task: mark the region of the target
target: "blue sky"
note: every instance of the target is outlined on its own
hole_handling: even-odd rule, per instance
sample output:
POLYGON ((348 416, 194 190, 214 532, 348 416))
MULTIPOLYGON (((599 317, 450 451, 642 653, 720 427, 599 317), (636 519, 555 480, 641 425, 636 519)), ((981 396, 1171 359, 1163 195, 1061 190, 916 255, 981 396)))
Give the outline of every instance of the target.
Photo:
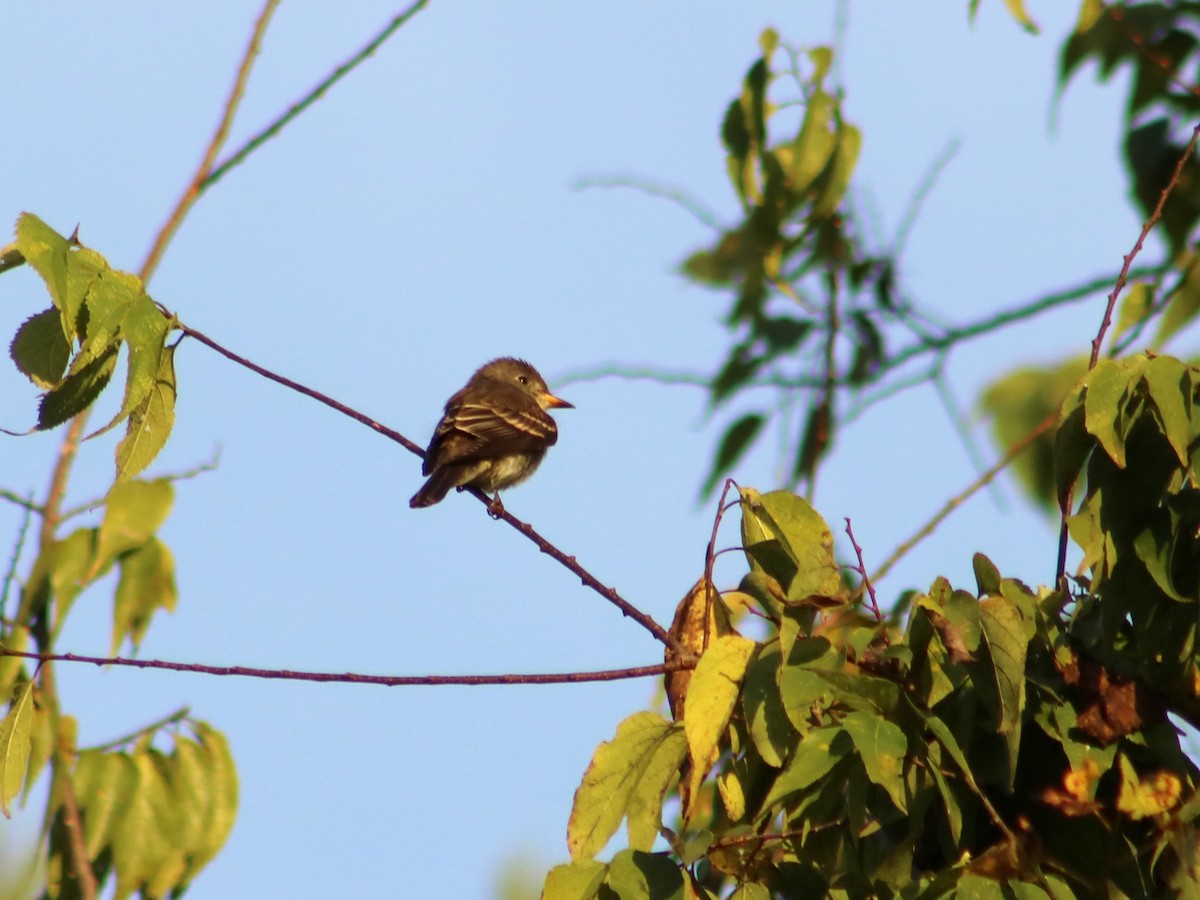
MULTIPOLYGON (((372 59, 200 201, 169 248, 149 291, 189 324, 261 364, 340 399, 424 444, 446 399, 483 360, 510 353, 531 359, 549 379, 607 362, 712 372, 724 355, 723 298, 684 282, 677 264, 712 234, 677 206, 625 189, 577 189, 579 179, 621 173, 681 186, 731 223, 737 215, 717 128, 767 25, 796 45, 828 43, 836 30, 834 3, 451 4, 434 1, 372 59)), ((179 661, 384 674, 562 671, 647 664, 662 658, 658 644, 474 502, 456 495, 428 511, 406 507, 420 480, 418 460, 364 428, 186 341, 178 352, 177 430, 150 475, 181 471, 221 453, 219 470, 181 484, 163 536, 176 553, 181 607, 154 622, 141 655, 179 661)), ((557 687, 399 688, 305 684, 61 666, 64 706, 79 717, 81 743, 102 743, 186 704, 228 735, 241 772, 241 813, 229 845, 192 887, 191 897, 490 896, 497 870, 516 853, 559 862, 572 794, 594 747, 655 695, 652 681, 557 687)), ((961 146, 924 206, 901 267, 905 291, 953 323, 1115 270, 1138 234, 1117 153, 1122 82, 1099 88, 1086 68, 1053 114, 1055 54, 1074 16, 1063 4, 1030 4, 1045 33, 1026 35, 991 1, 969 25, 965 4, 850 4, 839 65, 849 118, 865 132, 855 197, 887 240, 928 167, 952 140, 961 146)), ((66 1, 7 10, 0 82, 8 85, 1 127, 0 219, 28 209, 132 271, 199 160, 257 12, 237 4, 190 8, 136 1, 113 7, 66 1)), ((662 623, 701 571, 714 505, 696 499, 724 418, 709 419, 701 390, 610 379, 562 387, 577 409, 557 413, 561 439, 534 480, 508 495, 508 507, 662 623)), ((931 389, 877 407, 842 433, 815 501, 834 529, 849 515, 869 565, 882 559, 976 473, 931 389)), ((969 587, 972 552, 986 551, 1006 574, 1041 583, 1053 576, 1053 529, 1008 486, 973 500, 878 586, 883 600, 944 574, 969 587)), ((366 0, 331 14, 327 5, 283 3, 268 35, 231 141, 237 146, 353 51, 397 10, 366 0)), ((1102 296, 955 353, 949 371, 960 402, 970 411, 979 388, 1006 369, 1083 351, 1101 319, 1102 296)), ((43 492, 58 434, 4 440, 3 487, 43 492)), ((112 585, 98 585, 78 602, 60 649, 101 655, 108 646, 112 585)), ((75 503, 103 493, 111 474, 112 435, 84 447, 71 492, 75 503)), ((35 277, 28 270, 5 276, 0 335, 46 304, 35 277)), ((13 369, 0 377, 0 427, 28 427, 37 392, 13 369)), ((775 448, 766 445, 737 467, 740 483, 768 488, 779 475, 775 448)), ((16 844, 37 828, 32 805, 9 826, 16 844)), ((0 506, 0 542, 17 531, 17 510, 0 506)), ((716 572, 726 588, 740 575, 728 556, 716 572)))

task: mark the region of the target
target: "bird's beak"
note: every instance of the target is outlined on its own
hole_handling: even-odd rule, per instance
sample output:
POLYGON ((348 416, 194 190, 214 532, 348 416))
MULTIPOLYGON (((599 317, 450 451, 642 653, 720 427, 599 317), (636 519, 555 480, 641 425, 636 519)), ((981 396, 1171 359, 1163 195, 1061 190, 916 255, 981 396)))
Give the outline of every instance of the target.
POLYGON ((567 401, 561 399, 548 392, 546 392, 539 395, 539 399, 543 409, 554 408, 575 408, 573 404, 567 401))

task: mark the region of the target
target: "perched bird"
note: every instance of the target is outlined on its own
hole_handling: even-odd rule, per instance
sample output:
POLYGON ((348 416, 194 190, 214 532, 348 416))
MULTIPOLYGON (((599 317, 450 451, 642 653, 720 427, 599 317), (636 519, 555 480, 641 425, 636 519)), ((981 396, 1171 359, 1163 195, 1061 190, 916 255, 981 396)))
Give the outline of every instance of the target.
POLYGON ((498 491, 521 482, 533 474, 549 447, 557 443, 557 426, 546 410, 550 408, 573 408, 572 404, 551 394, 543 378, 531 364, 519 359, 504 357, 486 363, 472 375, 466 385, 449 399, 429 445, 421 472, 429 478, 408 503, 413 509, 439 503, 451 488, 473 486, 494 495, 488 510, 495 514, 503 509, 498 491))

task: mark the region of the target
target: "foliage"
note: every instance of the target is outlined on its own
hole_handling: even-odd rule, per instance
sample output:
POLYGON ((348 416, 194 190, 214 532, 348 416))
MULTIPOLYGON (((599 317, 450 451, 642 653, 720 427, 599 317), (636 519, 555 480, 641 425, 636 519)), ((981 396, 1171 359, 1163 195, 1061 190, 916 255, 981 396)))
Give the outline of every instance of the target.
POLYGON ((905 626, 865 616, 839 584, 828 529, 801 497, 741 490, 742 540, 748 568, 737 598, 750 597, 766 631, 758 640, 714 629, 673 721, 651 711, 633 714, 598 748, 577 792, 567 832, 572 861, 550 872, 543 895, 546 899, 602 897, 1098 897, 1116 889, 1131 897, 1185 896, 1200 876, 1197 855, 1200 770, 1185 756, 1168 712, 1200 723, 1195 653, 1200 585, 1189 456, 1200 452, 1200 415, 1193 415, 1200 373, 1172 359, 1143 357, 1101 366, 1080 382, 1066 406, 1060 440, 1073 442, 1061 475, 1068 484, 1088 457, 1088 497, 1073 524, 1091 564, 1084 592, 1028 588, 977 555, 975 591, 957 589, 942 578, 916 598, 905 626), (625 821, 627 846, 605 864, 595 859, 625 821), (1104 408, 1120 397, 1116 417, 1104 408))
MULTIPOLYGON (((9 349, 17 368, 43 390, 35 430, 51 429, 87 410, 110 381, 122 346, 127 354, 127 379, 120 409, 93 437, 126 422, 126 434, 117 444, 115 481, 105 498, 89 505, 104 510, 98 524, 81 526, 62 537, 45 536, 23 585, 16 615, 0 620, 0 645, 9 650, 50 652, 77 598, 116 568, 112 618, 111 653, 128 643, 136 650, 157 610, 174 608, 177 597, 172 553, 157 534, 174 503, 169 481, 136 479, 164 446, 173 424, 175 392, 174 346, 165 343, 175 323, 149 298, 137 276, 111 269, 102 256, 26 213, 17 222, 15 242, 4 251, 2 271, 27 262, 45 282, 52 306, 23 323, 9 349)), ((72 818, 82 822, 82 850, 97 882, 113 876, 116 897, 179 895, 218 851, 231 831, 237 800, 237 776, 225 739, 209 725, 181 714, 104 748, 77 748, 74 720, 58 711, 57 700, 19 657, 0 657, 0 696, 14 698, 0 726, 0 808, 7 817, 14 799, 27 797, 49 763, 54 768, 43 833, 48 834, 45 897, 85 897, 66 821, 72 818), (182 721, 193 735, 171 732, 173 750, 167 754, 155 746, 156 736, 182 721)))
MULTIPOLYGON (((1200 728, 1200 482, 1200 369, 1156 352, 1120 355, 1154 323, 1157 350, 1200 311, 1193 236, 1200 212, 1192 167, 1164 194, 1184 147, 1180 125, 1197 110, 1196 92, 1175 79, 1197 63, 1196 4, 1107 6, 1085 1, 1078 31, 1062 49, 1062 86, 1086 59, 1099 59, 1104 77, 1126 62, 1136 69, 1125 142, 1134 195, 1148 218, 1159 202, 1171 259, 1129 290, 1117 312, 1111 355, 1091 364, 1078 358, 1005 375, 982 398, 1001 447, 1012 447, 1053 419, 1021 461, 1020 475, 1031 496, 1060 515, 1084 558, 1075 577, 1033 590, 976 554, 974 591, 937 578, 925 593, 899 597, 890 618, 864 612, 861 601, 870 583, 841 584, 827 526, 802 498, 740 488, 745 575, 737 592, 720 592, 703 577, 680 604, 667 661, 698 654, 694 673, 666 676, 671 718, 651 710, 629 716, 597 750, 579 786, 567 830, 571 861, 548 873, 543 898, 997 897, 1193 897, 1200 879, 1200 771, 1181 746, 1176 720, 1200 728), (624 821, 625 846, 602 858, 624 821)), ((835 430, 838 391, 853 394, 913 354, 889 349, 884 324, 899 321, 894 259, 860 250, 841 204, 853 161, 837 169, 833 151, 848 131, 825 85, 829 51, 813 51, 809 77, 798 76, 802 54, 788 51, 805 110, 797 137, 771 144, 771 61, 779 42, 769 31, 721 133, 746 219, 685 264, 689 277, 730 293, 734 349, 710 387, 714 407, 766 384, 806 398, 805 432, 794 445, 793 481, 811 477, 835 430), (823 179, 815 188, 789 167, 818 132, 823 179), (872 324, 872 333, 841 328, 848 310, 872 324)), ((726 428, 705 486, 709 491, 780 416, 779 407, 745 413, 726 428)), ((931 332, 922 346, 940 354, 952 341, 931 332)), ((1033 27, 1021 4, 1008 4, 1018 22, 1033 27)))
MULTIPOLYGON (((1172 718, 1200 728, 1200 482, 1200 370, 1157 350, 1200 312, 1200 278, 1193 235, 1200 213, 1200 186, 1187 168, 1163 202, 1161 223, 1171 258, 1129 291, 1119 311, 1111 356, 1087 367, 1076 359, 1003 377, 982 398, 1001 445, 1013 446, 1051 415, 1058 427, 1032 446, 1021 473, 1032 496, 1057 508, 1084 558, 1075 578, 1032 589, 976 554, 974 591, 937 577, 926 592, 899 598, 887 617, 861 603, 871 584, 849 582, 834 556, 831 530, 808 502, 787 491, 738 490, 745 573, 737 591, 718 591, 706 571, 679 606, 666 655, 669 718, 656 709, 634 713, 596 751, 575 796, 566 832, 570 861, 547 874, 544 898, 1009 897, 1195 896, 1200 876, 1200 771, 1183 750, 1172 718), (1152 351, 1121 355, 1153 322, 1152 351), (626 845, 601 860, 623 823, 626 845)), ((1015 320, 1008 312, 959 331, 934 327, 897 287, 898 251, 872 252, 857 233, 847 197, 863 135, 844 118, 829 47, 798 52, 769 30, 721 124, 728 174, 744 216, 684 262, 687 277, 728 295, 731 348, 709 388, 714 409, 766 383, 782 389, 781 404, 743 412, 725 428, 705 487, 710 491, 800 396, 804 426, 791 447, 789 486, 812 480, 840 425, 871 386, 886 394, 895 368, 923 353, 938 363, 959 339, 1015 320), (916 342, 896 349, 897 332, 916 342)), ((24 213, 12 244, 0 249, 0 274, 27 262, 45 281, 51 305, 22 324, 9 348, 18 369, 43 391, 33 431, 69 423, 68 447, 125 353, 127 375, 118 411, 94 436, 126 423, 100 520, 59 537, 59 515, 43 531, 14 615, 0 620, 0 646, 49 654, 79 595, 115 570, 111 648, 139 647, 155 614, 178 599, 171 552, 157 534, 174 501, 169 481, 139 479, 171 434, 176 388, 171 334, 183 326, 148 295, 140 277, 111 269, 101 255, 24 213)), ((228 746, 219 732, 183 712, 99 747, 77 747, 75 720, 60 709, 48 672, 0 656, 0 696, 12 698, 0 725, 0 808, 7 816, 50 768, 44 836, 47 898, 89 896, 108 883, 116 896, 178 897, 225 842, 237 807, 237 780, 228 746)), ((1124 64, 1135 69, 1124 145, 1136 202, 1150 216, 1183 150, 1182 125, 1200 103, 1177 77, 1200 62, 1195 3, 1110 7, 1086 0, 1077 32, 1062 49, 1060 87, 1091 59, 1106 78, 1124 64)), ((1007 0, 1017 22, 1036 30, 1021 1, 1007 0)))

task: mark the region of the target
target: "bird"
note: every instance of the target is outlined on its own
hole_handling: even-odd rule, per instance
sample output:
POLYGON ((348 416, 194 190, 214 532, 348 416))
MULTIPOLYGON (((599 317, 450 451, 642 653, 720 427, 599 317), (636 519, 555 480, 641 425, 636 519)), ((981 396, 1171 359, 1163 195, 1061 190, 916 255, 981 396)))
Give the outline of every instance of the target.
POLYGON ((500 357, 483 364, 445 404, 443 416, 436 427, 425 454, 421 473, 429 478, 408 502, 411 508, 424 508, 440 502, 451 488, 475 487, 494 495, 487 509, 495 517, 503 511, 498 491, 520 483, 532 475, 558 437, 555 421, 546 411, 551 408, 575 408, 572 404, 551 394, 543 378, 529 362, 511 357, 500 357))

